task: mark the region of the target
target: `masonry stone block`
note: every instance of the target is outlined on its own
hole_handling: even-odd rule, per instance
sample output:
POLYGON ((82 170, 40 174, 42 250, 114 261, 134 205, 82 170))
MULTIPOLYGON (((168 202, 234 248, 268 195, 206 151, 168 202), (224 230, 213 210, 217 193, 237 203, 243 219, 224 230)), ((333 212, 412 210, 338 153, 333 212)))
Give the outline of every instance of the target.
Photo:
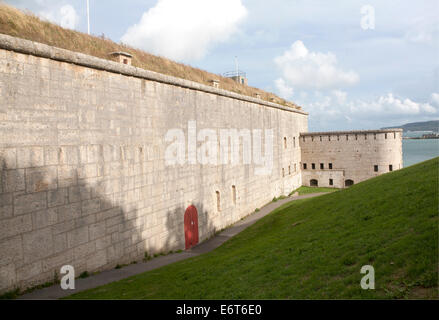
POLYGON ((17 269, 16 272, 17 281, 22 281, 31 279, 41 274, 42 272, 42 263, 41 261, 37 261, 32 263, 24 265, 24 266, 17 269))
POLYGON ((54 209, 57 213, 59 223, 60 222, 61 222, 78 219, 80 218, 82 214, 81 209, 81 204, 79 203, 72 203, 74 204, 70 204, 54 208, 54 209))
POLYGON ((52 226, 51 228, 54 236, 57 235, 65 233, 74 229, 75 229, 75 224, 74 220, 67 220, 69 221, 65 221, 52 226))
POLYGON ((93 240, 104 237, 106 234, 106 225, 105 221, 102 221, 89 225, 89 236, 90 240, 93 240))
POLYGON ((67 249, 67 234, 65 233, 61 234, 57 234, 53 236, 54 246, 54 253, 61 253, 66 251, 67 249))
MULTIPOLYGON (((0 148, 0 168, 7 169, 16 169, 17 167, 17 153, 15 148, 0 148)), ((1 93, 0 91, 0 95, 1 97, 1 93)))
POLYGON ((77 165, 79 161, 79 157, 78 148, 75 146, 63 146, 61 147, 60 148, 59 158, 60 160, 60 164, 65 165, 77 165))
POLYGON ((82 258, 89 257, 96 252, 96 244, 93 240, 92 242, 86 242, 83 244, 77 246, 73 249, 74 259, 77 260, 81 259, 82 258))
POLYGON ((80 188, 79 186, 70 186, 68 189, 68 199, 69 203, 75 203, 81 201, 81 197, 80 188))
POLYGON ((28 147, 24 148, 18 148, 17 151, 17 164, 18 168, 26 168, 43 166, 44 164, 44 152, 42 147, 28 147))
POLYGON ((18 235, 32 230, 32 216, 29 214, 22 216, 4 219, 1 221, 0 228, 0 241, 4 241, 2 239, 8 238, 12 236, 18 235))
POLYGON ((56 189, 58 185, 57 172, 57 166, 49 166, 51 167, 32 168, 26 169, 25 173, 26 175, 26 192, 30 193, 56 189))
POLYGON ((67 233, 67 243, 69 248, 72 248, 88 242, 89 240, 88 230, 88 226, 82 226, 84 227, 77 228, 67 233))
POLYGON ((39 229, 43 228, 57 224, 58 220, 58 214, 56 209, 45 209, 32 213, 33 223, 33 229, 39 229))
POLYGON ((0 287, 4 290, 12 289, 17 284, 16 273, 16 269, 14 264, 7 264, 9 265, 0 266, 0 287))
POLYGON ((92 178, 97 176, 97 165, 95 164, 87 164, 77 168, 77 170, 78 178, 81 179, 92 178))
POLYGON ((47 207, 47 196, 46 192, 38 192, 40 193, 24 194, 17 194, 14 198, 14 215, 20 215, 40 210, 47 207))
POLYGON ((51 230, 50 228, 46 228, 27 233, 23 235, 23 245, 24 259, 25 263, 31 262, 45 258, 53 254, 53 249, 54 245, 51 230))
POLYGON ((25 175, 24 177, 25 171, 22 169, 16 169, 14 170, 6 170, 0 171, 1 177, 0 181, 1 181, 3 193, 21 191, 25 190, 25 175))
POLYGON ((21 236, 14 236, 16 237, 6 239, 6 240, 0 242, 0 266, 7 265, 23 259, 23 249, 22 240, 21 236))
POLYGON ((98 270, 107 264, 107 255, 106 250, 101 250, 99 251, 98 251, 94 254, 88 259, 87 260, 87 269, 92 270, 98 270))
POLYGON ((59 158, 60 148, 59 148, 56 146, 49 146, 44 148, 44 164, 47 166, 58 165, 59 163, 59 158))
POLYGON ((42 261, 42 270, 43 272, 52 271, 56 271, 59 276, 61 267, 65 265, 71 265, 74 259, 73 252, 73 250, 65 250, 65 251, 61 253, 49 258, 42 261))

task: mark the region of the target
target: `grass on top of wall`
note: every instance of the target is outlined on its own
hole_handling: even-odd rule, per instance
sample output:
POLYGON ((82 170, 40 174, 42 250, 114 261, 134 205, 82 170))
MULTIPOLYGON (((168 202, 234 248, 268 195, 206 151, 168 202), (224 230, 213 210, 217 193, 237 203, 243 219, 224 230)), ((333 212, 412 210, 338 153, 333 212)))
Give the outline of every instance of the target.
POLYGON ((0 33, 33 41, 105 59, 111 60, 110 52, 121 51, 127 52, 133 55, 132 64, 137 67, 156 72, 204 84, 209 85, 211 80, 215 79, 220 80, 220 88, 243 95, 254 97, 259 93, 262 100, 271 101, 272 97, 280 104, 290 107, 297 107, 296 105, 278 97, 274 94, 249 86, 242 85, 229 78, 227 78, 211 73, 180 63, 175 62, 163 57, 153 55, 141 50, 135 49, 123 44, 116 43, 103 36, 93 36, 73 30, 65 29, 57 25, 41 19, 29 12, 25 12, 4 4, 0 4, 0 33))
POLYGON ((411 167, 385 174, 342 190, 312 199, 297 200, 286 204, 234 237, 212 252, 71 296, 72 299, 312 299, 343 298, 354 299, 409 298, 438 298, 438 158, 411 167), (362 290, 359 284, 363 275, 360 271, 363 265, 373 265, 375 272, 375 290, 362 290))

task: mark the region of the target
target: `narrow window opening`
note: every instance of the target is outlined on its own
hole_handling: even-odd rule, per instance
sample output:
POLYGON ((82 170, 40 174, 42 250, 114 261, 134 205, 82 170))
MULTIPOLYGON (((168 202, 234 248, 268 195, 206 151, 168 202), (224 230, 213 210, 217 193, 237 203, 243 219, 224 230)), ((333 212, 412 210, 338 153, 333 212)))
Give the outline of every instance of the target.
POLYGON ((332 169, 332 163, 329 163, 329 169, 332 169))
POLYGON ((236 205, 236 186, 234 185, 232 185, 232 200, 234 205, 236 205))
POLYGON ((307 168, 307 164, 305 162, 303 165, 303 169, 306 170, 307 168))
POLYGON ((294 172, 296 172, 297 166, 296 168, 296 164, 294 164, 294 172))
POLYGON ((322 163, 320 163, 320 169, 323 170, 324 168, 324 164, 322 163))
POLYGON ((320 141, 322 141, 322 136, 320 136, 320 141))
POLYGON ((217 201, 217 211, 219 212, 221 211, 220 200, 220 192, 218 191, 216 191, 217 201))
POLYGON ((312 168, 314 171, 315 167, 315 163, 312 163, 312 168))
POLYGON ((285 177, 285 170, 286 169, 282 168, 282 177, 285 177))
POLYGON ((355 140, 358 140, 358 136, 359 135, 355 134, 355 140))
POLYGON ((333 186, 333 179, 329 179, 329 185, 332 186, 333 186))
POLYGON ((337 135, 337 141, 339 141, 339 135, 337 135))
POLYGON ((289 165, 288 167, 289 175, 291 175, 291 166, 289 165))
POLYGON ((389 171, 393 171, 393 165, 389 165, 389 171))
POLYGON ((374 165, 374 172, 378 172, 378 165, 374 165))
POLYGON ((297 138, 293 137, 293 146, 295 149, 296 145, 296 139, 297 138))
POLYGON ((385 139, 387 139, 387 133, 385 133, 385 139))
POLYGON ((288 138, 284 137, 284 148, 287 149, 287 139, 288 138))
POLYGON ((364 135, 364 140, 367 140, 367 134, 364 135))
POLYGON ((349 139, 349 136, 347 134, 346 136, 346 141, 350 140, 349 139))
POLYGON ((393 133, 394 139, 396 139, 396 133, 395 132, 393 133))
POLYGON ((374 133, 374 140, 376 140, 377 136, 376 137, 376 133, 374 133))

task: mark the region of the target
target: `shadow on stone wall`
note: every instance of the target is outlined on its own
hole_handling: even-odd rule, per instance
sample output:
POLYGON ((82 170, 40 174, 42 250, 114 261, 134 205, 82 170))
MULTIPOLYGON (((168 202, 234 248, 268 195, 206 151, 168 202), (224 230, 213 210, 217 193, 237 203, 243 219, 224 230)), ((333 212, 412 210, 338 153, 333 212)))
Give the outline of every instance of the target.
MULTIPOLYGON (((81 165, 67 166, 46 166, 20 169, 8 159, 0 158, 0 293, 18 288, 24 289, 59 279, 61 266, 66 265, 74 265, 76 277, 85 272, 91 273, 111 269, 119 265, 142 260, 146 255, 163 254, 180 249, 185 250, 184 215, 187 208, 181 207, 167 211, 163 237, 157 241, 149 241, 150 220, 155 215, 142 213, 142 209, 136 206, 148 197, 142 193, 142 186, 130 190, 129 176, 117 179, 119 185, 111 185, 106 176, 96 179, 78 179, 78 172, 84 169, 81 165), (71 172, 59 173, 67 167, 71 172), (52 175, 52 169, 59 172, 52 175), (94 181, 92 185, 84 181, 94 181)), ((192 203, 198 210, 199 228, 199 243, 215 234, 216 230, 209 214, 202 203, 192 203)))
POLYGON ((0 156, 0 293, 18 288, 22 290, 37 285, 56 280, 63 265, 74 265, 76 277, 86 271, 90 273, 112 268, 119 264, 129 263, 143 258, 147 242, 142 238, 143 224, 139 224, 137 208, 133 205, 125 205, 127 192, 122 191, 125 186, 121 185, 121 191, 114 199, 102 193, 105 186, 105 181, 99 181, 93 186, 79 181, 77 173, 81 166, 71 166, 69 179, 58 179, 59 175, 50 175, 51 169, 58 166, 49 166, 23 169, 16 169, 16 164, 0 156))

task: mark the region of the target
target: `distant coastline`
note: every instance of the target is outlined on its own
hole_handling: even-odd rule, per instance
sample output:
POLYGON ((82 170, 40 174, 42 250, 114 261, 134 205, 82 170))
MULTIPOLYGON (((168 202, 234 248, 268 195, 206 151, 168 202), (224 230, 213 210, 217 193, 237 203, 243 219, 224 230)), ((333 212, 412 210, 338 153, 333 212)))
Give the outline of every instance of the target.
POLYGON ((432 120, 434 121, 415 122, 402 125, 394 127, 387 127, 382 129, 402 128, 405 132, 421 132, 419 131, 428 132, 434 132, 439 133, 439 120, 432 120))
POLYGON ((439 139, 439 136, 435 136, 433 137, 403 137, 404 140, 418 140, 433 139, 439 139))
MULTIPOLYGON (((439 133, 432 132, 428 132, 426 133, 420 132, 423 133, 421 136, 413 136, 407 135, 403 136, 403 139, 439 139, 439 133)), ((415 133, 417 132, 412 132, 415 133)), ((409 132, 410 134, 410 131, 409 132)))

